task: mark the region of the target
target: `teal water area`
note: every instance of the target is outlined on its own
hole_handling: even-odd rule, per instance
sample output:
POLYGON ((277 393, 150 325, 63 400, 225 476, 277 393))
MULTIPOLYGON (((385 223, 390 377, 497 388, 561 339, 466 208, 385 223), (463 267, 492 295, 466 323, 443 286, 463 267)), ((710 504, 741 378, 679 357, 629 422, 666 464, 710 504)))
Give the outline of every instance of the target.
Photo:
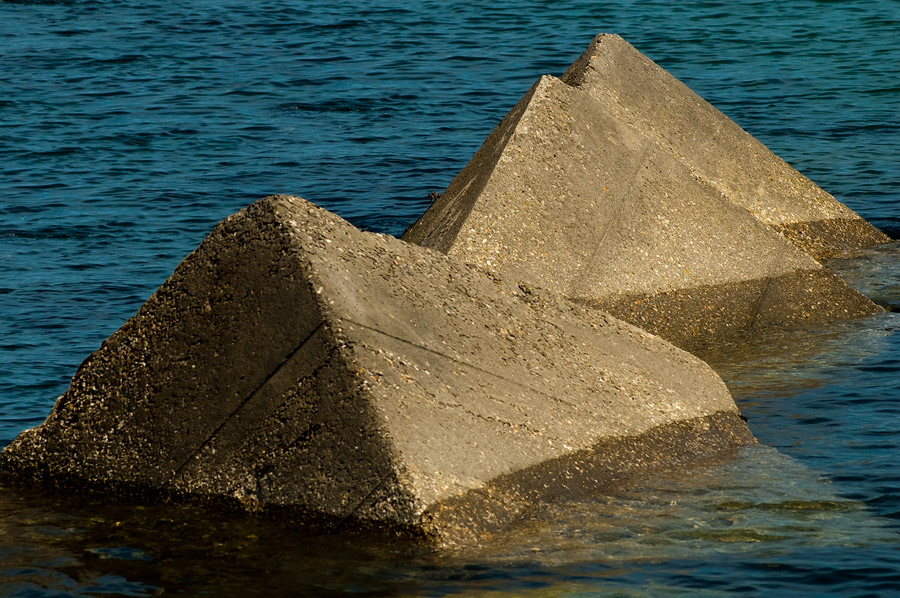
MULTIPOLYGON (((900 237, 900 43, 900 1, 795 1, 438 2, 158 1, 0 0, 0 446, 44 418, 80 362, 129 317, 220 218, 271 192, 301 195, 369 230, 398 234, 429 206, 428 193, 442 190, 497 123, 542 73, 561 74, 599 31, 618 32, 835 196, 894 237, 900 237)), ((377 538, 310 537, 276 522, 221 517, 186 507, 117 504, 75 497, 52 497, 0 486, 0 596, 179 595, 244 596, 483 596, 891 596, 900 591, 900 315, 890 310, 881 316, 815 330, 785 332, 705 356, 724 377, 761 444, 727 460, 625 481, 587 502, 545 505, 524 527, 475 551, 439 555, 377 538)), ((884 306, 900 306, 897 246, 847 255, 828 264, 884 306)))

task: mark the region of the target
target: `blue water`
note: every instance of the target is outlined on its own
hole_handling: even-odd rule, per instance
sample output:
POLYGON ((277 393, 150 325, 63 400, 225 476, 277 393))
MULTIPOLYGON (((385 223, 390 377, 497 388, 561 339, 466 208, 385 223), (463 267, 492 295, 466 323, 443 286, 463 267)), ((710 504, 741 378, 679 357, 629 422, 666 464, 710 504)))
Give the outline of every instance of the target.
MULTIPOLYGON (((890 234, 900 237, 900 3, 895 0, 793 1, 687 1, 309 2, 0 0, 0 445, 42 421, 80 362, 129 317, 219 219, 271 192, 301 195, 370 230, 398 234, 428 207, 428 193, 442 190, 494 127, 541 73, 561 74, 599 31, 618 32, 850 207, 890 234)), ((708 358, 725 378, 763 446, 745 451, 731 461, 636 480, 585 503, 549 505, 526 527, 475 553, 436 555, 373 539, 308 538, 268 522, 228 520, 180 507, 126 506, 0 488, 0 594, 19 596, 183 594, 187 595, 656 596, 786 595, 887 596, 900 592, 900 321, 894 312, 876 318, 771 338, 708 358)), ((899 249, 892 247, 850 256, 831 265, 882 303, 900 303, 899 249)))

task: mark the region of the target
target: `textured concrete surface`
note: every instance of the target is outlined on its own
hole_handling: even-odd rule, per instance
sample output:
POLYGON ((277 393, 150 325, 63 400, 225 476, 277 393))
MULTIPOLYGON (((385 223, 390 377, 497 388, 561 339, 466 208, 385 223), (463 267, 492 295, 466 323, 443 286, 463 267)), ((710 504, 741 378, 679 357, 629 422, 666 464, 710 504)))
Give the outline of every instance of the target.
MULTIPOLYGON (((614 112, 591 93, 550 76, 541 77, 490 135, 468 165, 456 176, 445 192, 404 235, 404 239, 440 251, 492 273, 512 285, 541 288, 611 312, 690 350, 765 327, 817 322, 878 313, 879 309, 762 221, 698 177, 695 171, 656 136, 649 136, 626 114, 614 112)), ((638 88, 643 79, 631 82, 638 88)))
POLYGON ((381 235, 360 232, 342 219, 299 198, 276 196, 259 201, 221 223, 129 321, 85 361, 43 425, 22 433, 0 456, 3 478, 65 489, 92 489, 118 494, 197 498, 257 510, 287 510, 329 530, 369 527, 403 532, 444 544, 477 542, 541 501, 581 488, 599 492, 604 484, 647 467, 671 466, 694 458, 725 453, 754 441, 720 378, 700 360, 662 340, 599 311, 505 285, 489 275, 439 253, 381 235))
POLYGON ((617 35, 600 34, 562 77, 563 81, 587 92, 601 103, 611 115, 625 120, 685 162, 693 175, 717 189, 726 197, 816 257, 826 257, 847 248, 861 247, 888 241, 887 237, 777 156, 734 122, 617 35))

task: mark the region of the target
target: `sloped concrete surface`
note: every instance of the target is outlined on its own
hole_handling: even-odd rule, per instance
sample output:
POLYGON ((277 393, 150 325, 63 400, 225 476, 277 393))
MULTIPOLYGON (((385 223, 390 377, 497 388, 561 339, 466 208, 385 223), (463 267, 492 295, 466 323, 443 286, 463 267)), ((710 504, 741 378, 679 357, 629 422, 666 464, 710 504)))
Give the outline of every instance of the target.
POLYGON ((646 467, 670 466, 698 457, 720 455, 754 441, 720 378, 701 361, 650 334, 596 310, 505 286, 486 274, 438 253, 384 236, 361 232, 341 219, 297 197, 275 196, 259 201, 221 223, 129 321, 85 361, 43 425, 22 433, 0 456, 3 478, 61 488, 222 501, 251 510, 289 510, 309 524, 334 529, 369 527, 403 532, 444 544, 477 542, 543 500, 575 491, 600 491, 603 485, 646 467))
POLYGON ((719 191, 726 197, 816 257, 826 257, 842 250, 887 242, 889 238, 781 159, 730 119, 617 35, 599 34, 584 53, 562 76, 562 80, 587 92, 601 103, 611 115, 625 120, 685 162, 693 174, 719 191))
POLYGON ((433 248, 518 284, 542 288, 610 312, 689 350, 765 327, 818 322, 877 313, 881 310, 749 212, 697 177, 691 167, 655 136, 648 136, 626 115, 613 112, 593 94, 546 75, 538 80, 493 132, 444 193, 404 235, 405 240, 433 248))

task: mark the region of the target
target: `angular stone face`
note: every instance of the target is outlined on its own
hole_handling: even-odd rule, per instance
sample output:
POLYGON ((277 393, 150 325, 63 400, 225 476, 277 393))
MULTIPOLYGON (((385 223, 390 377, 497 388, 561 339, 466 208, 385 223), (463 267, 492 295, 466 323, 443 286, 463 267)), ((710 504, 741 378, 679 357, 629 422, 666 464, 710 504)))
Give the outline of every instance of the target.
POLYGON ((602 104, 609 114, 628 122, 686 163, 694 176, 714 187, 726 197, 815 257, 826 257, 845 248, 854 248, 886 242, 890 239, 781 159, 735 123, 617 35, 600 34, 562 77, 563 81, 585 91, 602 104))
POLYGON ((278 196, 260 201, 221 223, 130 320, 85 361, 43 425, 22 433, 0 456, 4 477, 56 486, 232 501, 251 509, 288 509, 305 515, 309 522, 332 528, 367 526, 404 531, 442 542, 470 542, 508 522, 534 502, 578 488, 592 488, 636 470, 724 452, 754 441, 720 379, 703 362, 655 337, 600 312, 507 289, 487 275, 440 254, 384 236, 360 232, 341 219, 298 198, 278 196))
POLYGON ((495 129, 471 161, 450 184, 447 190, 405 234, 403 239, 433 248, 521 285, 534 285, 607 311, 690 350, 771 325, 817 322, 876 313, 881 310, 757 218, 698 177, 688 164, 654 136, 648 136, 626 115, 612 111, 592 94, 547 75, 541 78, 495 129))

